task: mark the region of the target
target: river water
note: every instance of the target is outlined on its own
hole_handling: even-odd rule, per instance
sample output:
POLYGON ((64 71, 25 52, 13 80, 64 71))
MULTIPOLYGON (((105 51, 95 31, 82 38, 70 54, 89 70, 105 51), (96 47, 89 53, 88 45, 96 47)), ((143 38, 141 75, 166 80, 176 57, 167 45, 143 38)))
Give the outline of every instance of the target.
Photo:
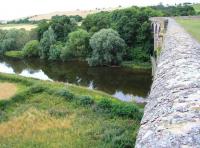
POLYGON ((150 89, 152 82, 151 70, 146 71, 142 71, 134 70, 128 68, 114 67, 89 67, 87 63, 79 61, 61 62, 53 62, 36 59, 21 60, 17 59, 13 59, 1 57, 0 60, 0 72, 14 74, 18 74, 27 77, 31 77, 43 80, 56 81, 60 81, 88 87, 89 89, 93 89, 100 90, 112 95, 117 98, 124 101, 134 101, 138 103, 144 103, 146 97, 150 89))

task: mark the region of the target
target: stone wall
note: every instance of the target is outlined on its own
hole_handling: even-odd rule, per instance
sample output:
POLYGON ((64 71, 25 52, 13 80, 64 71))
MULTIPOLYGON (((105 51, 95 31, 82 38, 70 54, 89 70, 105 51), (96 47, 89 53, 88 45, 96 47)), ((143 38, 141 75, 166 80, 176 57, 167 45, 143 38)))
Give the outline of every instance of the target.
POLYGON ((141 124, 136 143, 136 148, 188 148, 186 147, 200 148, 200 44, 195 41, 186 31, 172 19, 168 19, 168 26, 164 41, 163 47, 157 63, 157 68, 151 90, 150 94, 148 97, 148 102, 145 108, 144 115, 141 124))

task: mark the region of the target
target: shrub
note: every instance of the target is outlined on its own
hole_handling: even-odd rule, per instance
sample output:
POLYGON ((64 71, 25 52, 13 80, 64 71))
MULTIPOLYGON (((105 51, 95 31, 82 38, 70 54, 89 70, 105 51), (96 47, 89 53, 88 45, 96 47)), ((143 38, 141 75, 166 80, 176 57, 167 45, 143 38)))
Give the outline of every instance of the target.
POLYGON ((141 120, 142 116, 142 114, 139 109, 139 108, 134 105, 127 105, 123 104, 125 105, 113 105, 112 112, 113 114, 123 117, 127 117, 138 120, 141 120))
POLYGON ((12 101, 16 102, 25 101, 23 100, 27 99, 27 97, 31 95, 29 92, 30 91, 25 91, 21 92, 12 97, 12 101))
POLYGON ((24 54, 24 56, 29 57, 34 57, 38 56, 39 50, 39 41, 35 40, 32 40, 27 43, 26 44, 22 50, 24 54))
POLYGON ((36 85, 34 85, 29 88, 29 92, 32 94, 36 93, 40 93, 46 90, 47 88, 44 87, 40 85, 34 84, 36 85))
POLYGON ((94 102, 91 97, 87 96, 82 96, 80 97, 79 98, 79 104, 83 106, 89 106, 93 104, 94 102))
POLYGON ((68 100, 73 100, 75 98, 74 94, 73 94, 70 92, 64 89, 60 89, 62 90, 58 90, 56 93, 56 95, 63 97, 68 100))
POLYGON ((107 98, 104 98, 100 100, 97 104, 97 108, 101 110, 103 110, 107 112, 110 112, 112 107, 112 101, 107 98))

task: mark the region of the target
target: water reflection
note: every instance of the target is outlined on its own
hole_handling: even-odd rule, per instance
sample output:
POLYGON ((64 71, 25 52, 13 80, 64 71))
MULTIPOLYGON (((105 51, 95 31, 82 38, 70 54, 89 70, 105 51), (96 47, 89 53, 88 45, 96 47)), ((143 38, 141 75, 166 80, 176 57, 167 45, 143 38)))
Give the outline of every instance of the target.
POLYGON ((97 67, 99 68, 93 67, 89 67, 86 62, 74 61, 62 63, 58 62, 52 62, 35 59, 24 60, 20 60, 5 58, 0 58, 0 72, 9 73, 15 73, 23 76, 36 78, 44 80, 57 81, 61 81, 75 84, 77 85, 86 86, 90 89, 95 89, 104 91, 120 99, 125 101, 129 101, 134 100, 138 102, 143 102, 143 100, 147 95, 150 89, 152 81, 151 75, 151 71, 135 71, 128 69, 117 67, 97 67))
POLYGON ((38 79, 45 80, 54 81, 51 79, 41 70, 36 71, 32 70, 31 70, 26 69, 22 71, 19 75, 27 77, 35 78, 38 79))

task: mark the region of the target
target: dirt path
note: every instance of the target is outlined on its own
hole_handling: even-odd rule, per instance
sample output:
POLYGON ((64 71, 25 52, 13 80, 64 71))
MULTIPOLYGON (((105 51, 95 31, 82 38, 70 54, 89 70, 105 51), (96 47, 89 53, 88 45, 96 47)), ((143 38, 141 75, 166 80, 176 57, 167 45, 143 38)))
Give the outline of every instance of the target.
POLYGON ((14 95, 17 91, 17 88, 15 84, 11 83, 0 83, 0 100, 4 100, 8 99, 14 95))

